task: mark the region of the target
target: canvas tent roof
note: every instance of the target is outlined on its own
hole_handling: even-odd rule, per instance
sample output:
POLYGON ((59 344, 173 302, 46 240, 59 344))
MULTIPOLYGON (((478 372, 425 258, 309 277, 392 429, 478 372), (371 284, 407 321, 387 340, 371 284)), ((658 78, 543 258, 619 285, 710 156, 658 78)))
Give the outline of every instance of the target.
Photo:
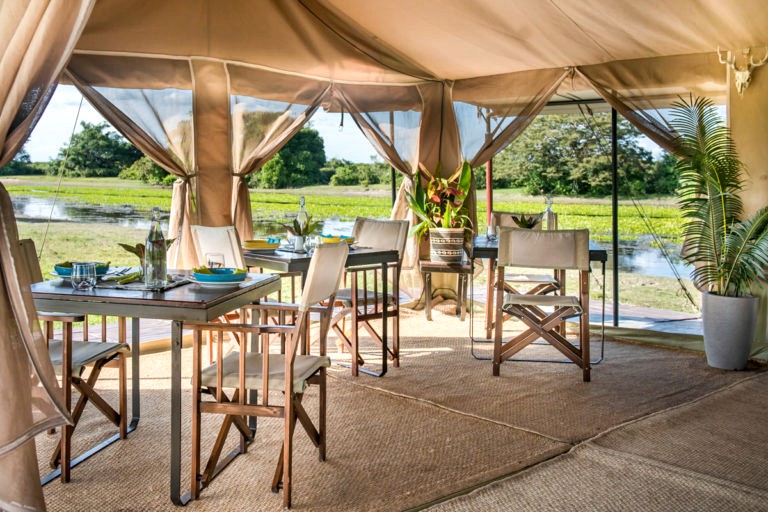
MULTIPOLYGON (((727 76, 715 50, 719 47, 736 52, 768 43, 768 13, 761 0, 546 0, 226 0, 79 0, 75 2, 6 0, 1 6, 0 40, 8 48, 3 58, 3 81, 16 80, 5 99, 0 125, 4 137, 2 159, 6 160, 20 147, 48 98, 51 84, 68 61, 62 80, 73 82, 111 123, 154 160, 180 179, 175 191, 171 231, 186 241, 183 230, 190 224, 237 225, 242 237, 249 237, 252 229, 245 176, 258 170, 319 108, 349 112, 379 153, 401 172, 409 173, 420 163, 434 169, 439 161, 448 172, 462 160, 481 165, 516 137, 552 98, 602 97, 659 144, 670 145, 669 127, 654 112, 689 92, 725 101, 727 76)), ((191 245, 181 244, 180 266, 191 266, 191 245)), ((401 202, 393 214, 403 217, 406 213, 401 202)))

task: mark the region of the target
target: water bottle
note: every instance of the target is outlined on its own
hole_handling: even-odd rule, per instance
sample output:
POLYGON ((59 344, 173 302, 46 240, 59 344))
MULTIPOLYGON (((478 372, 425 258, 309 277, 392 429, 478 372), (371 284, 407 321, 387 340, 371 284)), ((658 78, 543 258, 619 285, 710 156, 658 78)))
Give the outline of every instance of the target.
POLYGON ((152 208, 152 217, 150 229, 146 239, 145 248, 144 275, 144 282, 146 287, 154 289, 161 288, 166 284, 167 269, 166 250, 166 244, 159 221, 160 211, 158 208, 152 208))

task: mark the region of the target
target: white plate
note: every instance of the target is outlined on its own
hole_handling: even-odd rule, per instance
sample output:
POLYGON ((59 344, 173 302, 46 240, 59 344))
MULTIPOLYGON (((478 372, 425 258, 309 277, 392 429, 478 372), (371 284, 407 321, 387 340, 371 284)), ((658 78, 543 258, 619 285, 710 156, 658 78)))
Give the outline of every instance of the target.
POLYGON ((193 275, 188 276, 189 281, 198 285, 205 288, 228 288, 237 287, 242 284, 248 282, 253 279, 249 276, 242 281, 230 282, 205 282, 197 281, 193 275))
POLYGON ((55 270, 50 272, 50 276, 51 274, 52 276, 66 280, 70 280, 71 279, 71 275, 62 275, 58 274, 55 270))

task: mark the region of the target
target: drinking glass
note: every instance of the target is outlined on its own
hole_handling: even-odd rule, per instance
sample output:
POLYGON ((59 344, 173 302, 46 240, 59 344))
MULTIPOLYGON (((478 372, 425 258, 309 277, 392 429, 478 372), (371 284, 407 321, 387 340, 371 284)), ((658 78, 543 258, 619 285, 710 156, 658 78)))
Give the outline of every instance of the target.
POLYGON ((205 257, 206 261, 207 268, 223 268, 225 265, 224 253, 206 253, 205 257))
POLYGON ((71 281, 73 288, 79 291, 87 291, 92 289, 96 283, 96 264, 91 262, 76 262, 72 264, 71 281))
POLYGON ((496 227, 494 226, 489 225, 486 227, 486 231, 487 239, 490 241, 495 241, 497 237, 496 231, 496 227))

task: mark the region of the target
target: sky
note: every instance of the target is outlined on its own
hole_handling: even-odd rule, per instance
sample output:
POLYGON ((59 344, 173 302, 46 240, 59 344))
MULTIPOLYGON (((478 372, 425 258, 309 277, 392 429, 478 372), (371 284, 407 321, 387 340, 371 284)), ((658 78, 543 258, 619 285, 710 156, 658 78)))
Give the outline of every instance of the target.
MULTIPOLYGON (((80 121, 86 121, 90 123, 104 123, 103 117, 84 99, 78 119, 78 109, 82 96, 73 86, 59 85, 46 109, 25 146, 33 162, 46 162, 57 155, 59 151, 68 141, 74 126, 80 131, 80 121)), ((374 155, 379 162, 381 160, 374 149, 363 135, 349 115, 345 115, 343 130, 339 128, 340 114, 328 114, 319 108, 310 121, 310 126, 319 132, 324 141, 327 159, 336 158, 357 162, 370 163, 374 155)))

